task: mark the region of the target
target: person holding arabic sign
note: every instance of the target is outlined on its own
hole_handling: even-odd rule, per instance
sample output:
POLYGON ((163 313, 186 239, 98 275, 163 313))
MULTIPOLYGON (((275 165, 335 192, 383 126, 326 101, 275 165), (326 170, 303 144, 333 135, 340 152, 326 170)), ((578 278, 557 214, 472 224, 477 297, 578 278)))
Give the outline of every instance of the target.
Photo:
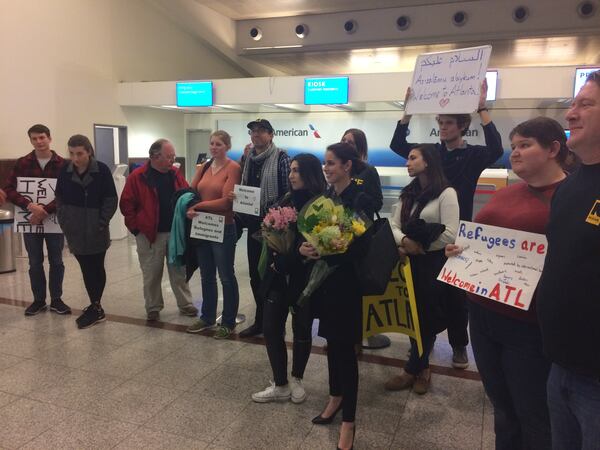
MULTIPOLYGON (((467 114, 437 115, 441 143, 434 144, 441 157, 443 170, 450 184, 457 192, 461 220, 472 221, 473 200, 477 182, 483 170, 502 156, 503 150, 501 137, 491 119, 491 115, 486 107, 487 83, 485 80, 481 86, 478 108, 478 112, 484 132, 486 146, 470 145, 463 139, 471 123, 471 116, 467 114)), ((464 290, 451 289, 448 307, 448 330, 449 342, 453 349, 452 365, 456 368, 464 369, 469 365, 466 349, 468 342, 467 326, 468 317, 464 290)), ((416 144, 408 143, 406 139, 411 116, 406 113, 398 123, 391 142, 390 147, 394 152, 406 159, 416 144)), ((410 88, 408 88, 404 105, 410 99, 410 88)))

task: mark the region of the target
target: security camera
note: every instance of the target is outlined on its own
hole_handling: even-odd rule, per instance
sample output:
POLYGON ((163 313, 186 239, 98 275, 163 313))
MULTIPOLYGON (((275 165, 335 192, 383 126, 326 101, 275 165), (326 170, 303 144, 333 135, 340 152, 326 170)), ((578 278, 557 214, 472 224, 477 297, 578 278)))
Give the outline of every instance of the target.
POLYGON ((249 33, 251 38, 256 41, 260 40, 262 37, 262 33, 261 29, 257 27, 252 27, 249 33))
POLYGON ((410 18, 411 17, 407 16, 404 15, 397 18, 396 23, 398 29, 403 31, 409 28, 411 23, 410 18))
POLYGON ((295 34, 300 38, 304 38, 308 35, 309 31, 309 27, 306 25, 304 24, 300 24, 295 27, 295 34))
POLYGON ((514 21, 519 23, 523 22, 528 18, 529 14, 529 9, 525 6, 519 6, 513 10, 512 17, 514 21))
POLYGON ((463 11, 458 11, 453 15, 452 20, 453 24, 456 26, 463 26, 467 23, 468 17, 467 13, 463 11))
POLYGON ((344 23, 344 29, 349 35, 357 31, 358 25, 356 21, 352 19, 353 20, 349 20, 344 23))
POLYGON ((596 5, 591 1, 581 1, 577 7, 577 11, 579 16, 583 18, 588 18, 594 15, 596 9, 596 5))

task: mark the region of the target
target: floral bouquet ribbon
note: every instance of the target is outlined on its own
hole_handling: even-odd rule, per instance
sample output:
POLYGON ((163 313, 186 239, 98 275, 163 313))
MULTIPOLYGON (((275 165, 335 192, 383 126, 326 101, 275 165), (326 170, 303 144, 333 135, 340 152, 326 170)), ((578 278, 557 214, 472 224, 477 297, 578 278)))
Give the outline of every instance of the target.
MULTIPOLYGON (((297 224, 298 230, 304 237, 318 252, 320 256, 325 256, 345 253, 355 238, 362 236, 367 228, 367 220, 351 209, 325 196, 319 196, 304 206, 298 215, 297 224)), ((328 277, 332 273, 336 270, 337 265, 329 265, 325 259, 318 259, 313 266, 308 282, 297 302, 298 306, 303 306, 328 277)))

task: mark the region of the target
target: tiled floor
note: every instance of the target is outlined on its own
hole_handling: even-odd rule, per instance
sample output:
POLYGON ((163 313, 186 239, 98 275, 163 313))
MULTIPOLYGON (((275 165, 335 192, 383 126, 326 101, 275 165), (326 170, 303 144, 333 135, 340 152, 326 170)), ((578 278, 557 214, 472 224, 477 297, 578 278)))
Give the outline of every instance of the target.
MULTIPOLYGON (((165 308, 161 314, 161 321, 172 325, 170 330, 145 326, 141 278, 134 241, 126 239, 113 243, 107 257, 108 283, 103 304, 110 316, 107 322, 86 330, 77 330, 73 316, 63 317, 47 312, 34 317, 23 317, 23 304, 31 300, 26 258, 18 258, 17 273, 0 275, 0 449, 83 449, 87 448, 148 449, 334 449, 337 442, 339 419, 330 427, 313 426, 309 419, 321 411, 327 397, 327 360, 318 348, 324 342, 318 337, 305 374, 305 383, 309 396, 304 404, 256 404, 251 401, 251 393, 264 389, 270 378, 270 369, 262 342, 217 341, 207 336, 181 332, 192 319, 179 315, 168 281, 164 279, 165 308)), ((398 371, 397 365, 407 356, 408 340, 403 336, 391 335, 392 347, 377 351, 366 351, 360 365, 360 382, 356 442, 356 449, 493 449, 493 422, 491 412, 473 363, 466 373, 449 369, 450 348, 444 335, 439 338, 431 360, 435 368, 430 392, 422 397, 408 392, 388 393, 382 387, 383 382, 398 371)), ((78 266, 74 258, 65 253, 66 272, 63 298, 71 307, 81 309, 88 303, 78 266)), ((254 311, 249 288, 244 248, 239 248, 237 270, 241 292, 240 312, 251 318, 254 311)), ((195 299, 200 297, 199 275, 190 282, 195 299)))

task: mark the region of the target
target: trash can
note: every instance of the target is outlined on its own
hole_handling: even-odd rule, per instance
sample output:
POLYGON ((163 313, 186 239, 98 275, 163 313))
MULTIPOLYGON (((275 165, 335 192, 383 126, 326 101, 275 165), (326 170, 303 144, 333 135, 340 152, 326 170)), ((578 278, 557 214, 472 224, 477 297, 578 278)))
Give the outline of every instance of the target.
POLYGON ((14 216, 12 211, 0 210, 0 274, 4 273, 13 272, 16 270, 15 254, 13 244, 13 232, 14 216))

